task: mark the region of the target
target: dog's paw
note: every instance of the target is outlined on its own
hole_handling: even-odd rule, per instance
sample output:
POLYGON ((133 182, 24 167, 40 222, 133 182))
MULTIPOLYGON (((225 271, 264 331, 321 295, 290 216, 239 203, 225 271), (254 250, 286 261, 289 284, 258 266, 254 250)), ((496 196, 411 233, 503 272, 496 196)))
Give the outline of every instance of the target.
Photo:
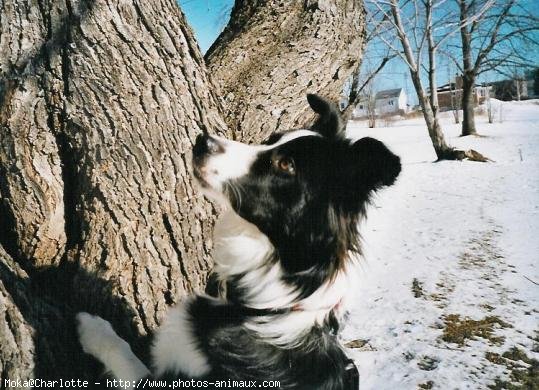
POLYGON ((77 329, 80 342, 84 352, 92 355, 101 360, 107 352, 119 346, 123 341, 115 332, 109 322, 100 317, 91 315, 85 312, 81 312, 76 315, 77 323, 77 329))

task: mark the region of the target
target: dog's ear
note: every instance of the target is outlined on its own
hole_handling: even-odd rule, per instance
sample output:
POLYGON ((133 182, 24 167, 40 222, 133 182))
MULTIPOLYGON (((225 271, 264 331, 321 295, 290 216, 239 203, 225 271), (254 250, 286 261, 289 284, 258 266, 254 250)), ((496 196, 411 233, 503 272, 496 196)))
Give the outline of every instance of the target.
POLYGON ((392 185, 395 181, 401 170, 400 158, 394 154, 381 142, 368 136, 355 142, 350 148, 350 153, 349 157, 352 161, 353 170, 354 172, 353 177, 354 183, 353 187, 361 192, 366 193, 384 186, 392 185))
POLYGON ((307 94, 307 99, 310 106, 319 116, 315 122, 311 127, 312 130, 317 132, 326 137, 333 137, 342 131, 342 127, 341 116, 337 108, 334 104, 315 94, 307 94))

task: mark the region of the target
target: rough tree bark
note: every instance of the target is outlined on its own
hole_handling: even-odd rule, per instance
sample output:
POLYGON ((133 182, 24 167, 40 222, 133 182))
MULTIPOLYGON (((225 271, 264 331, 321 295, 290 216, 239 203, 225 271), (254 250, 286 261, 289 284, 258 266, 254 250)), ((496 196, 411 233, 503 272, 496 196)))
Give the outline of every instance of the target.
MULTIPOLYGON (((156 327, 168 306, 187 294, 203 288, 210 265, 212 207, 196 195, 189 171, 190 150, 196 135, 203 131, 231 134, 223 118, 223 110, 189 26, 174 0, 136 1, 97 0, 0 0, 0 379, 77 377, 91 379, 100 373, 97 366, 82 354, 74 332, 73 313, 85 309, 112 321, 119 334, 131 342, 142 359, 148 341, 143 337, 156 327)), ((238 1, 230 26, 212 50, 210 65, 231 103, 224 116, 245 139, 259 138, 277 126, 290 126, 303 120, 306 92, 317 92, 335 98, 361 55, 364 18, 357 1, 308 1, 304 2, 238 1), (233 76, 250 81, 233 91, 233 76), (241 12, 252 4, 252 14, 241 12), (231 91, 244 100, 230 98, 231 91), (273 74, 262 60, 273 66, 273 74), (257 45, 250 50, 246 43, 257 45)))
MULTIPOLYGON (((196 135, 203 131, 227 132, 207 77, 203 59, 181 12, 173 0, 120 2, 110 0, 62 1, 58 2, 6 0, 0 2, 1 29, 0 44, 1 61, 0 102, 1 147, 0 152, 0 244, 29 277, 3 268, 2 281, 9 275, 20 279, 28 307, 9 317, 38 345, 43 340, 41 351, 16 344, 14 350, 0 338, 2 357, 14 354, 37 366, 39 375, 49 377, 80 374, 72 371, 70 362, 79 348, 74 338, 48 329, 34 313, 41 301, 53 302, 45 317, 58 312, 56 329, 72 329, 72 312, 84 309, 111 319, 122 335, 130 340, 146 334, 157 325, 167 306, 196 289, 202 289, 210 266, 209 257, 212 208, 196 195, 189 173, 190 149, 196 135), (59 337, 73 342, 60 343, 59 337)), ((2 299, 16 303, 16 298, 6 296, 2 299)), ((1 368, 9 361, 0 361, 1 368)))
POLYGON ((462 68, 463 72, 462 77, 462 89, 461 104, 463 112, 462 129, 461 136, 477 135, 475 123, 473 91, 475 82, 475 76, 478 70, 474 68, 474 64, 472 58, 472 36, 470 28, 476 28, 474 24, 470 27, 465 22, 469 16, 469 6, 465 0, 459 0, 459 6, 461 26, 460 31, 462 46, 462 59, 463 63, 462 68))
MULTIPOLYGON (((32 378, 35 367, 34 359, 35 351, 34 337, 35 331, 23 314, 27 316, 32 303, 26 293, 28 286, 28 276, 10 257, 0 245, 0 339, 2 343, 0 350, 0 382, 5 378, 32 378)), ((0 388, 5 388, 4 383, 0 384, 0 388)))
POLYGON ((307 109, 306 92, 318 93, 335 101, 339 101, 344 83, 358 66, 365 41, 365 16, 362 2, 355 0, 317 0, 295 1, 265 0, 237 0, 233 9, 230 22, 206 55, 209 70, 218 86, 225 101, 225 120, 237 137, 245 141, 261 140, 276 130, 303 126, 311 120, 313 114, 307 109))
POLYGON ((475 124, 475 109, 474 90, 475 78, 468 76, 463 76, 462 89, 462 99, 461 103, 463 111, 462 129, 461 134, 463 136, 473 135, 477 135, 477 132, 475 124))

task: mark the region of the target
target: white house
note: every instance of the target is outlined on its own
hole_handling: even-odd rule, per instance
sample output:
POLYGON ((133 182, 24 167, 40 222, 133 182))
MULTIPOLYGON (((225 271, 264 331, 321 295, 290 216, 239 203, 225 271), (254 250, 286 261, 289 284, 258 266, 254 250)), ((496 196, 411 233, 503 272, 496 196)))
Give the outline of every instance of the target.
POLYGON ((405 113, 407 109, 407 97, 402 88, 393 89, 380 91, 376 93, 375 98, 375 107, 377 115, 381 115, 394 114, 405 113))
POLYGON ((369 113, 369 97, 367 96, 361 96, 352 114, 352 117, 356 118, 360 118, 367 117, 369 113))
MULTIPOLYGON (((374 113, 370 113, 377 116, 381 116, 395 114, 401 114, 407 112, 407 97, 402 88, 386 90, 377 92, 374 98, 374 113)), ((369 116, 369 110, 372 110, 373 104, 369 102, 369 96, 363 96, 360 100, 353 112, 353 117, 358 118, 369 116)))

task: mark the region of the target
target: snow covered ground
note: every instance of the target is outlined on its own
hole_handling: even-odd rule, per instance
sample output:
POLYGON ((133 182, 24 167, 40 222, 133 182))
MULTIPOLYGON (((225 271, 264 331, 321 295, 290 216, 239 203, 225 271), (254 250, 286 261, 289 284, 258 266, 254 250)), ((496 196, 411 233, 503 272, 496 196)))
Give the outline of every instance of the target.
POLYGON ((429 388, 456 389, 507 388, 511 383, 529 388, 539 388, 537 360, 539 360, 539 285, 539 257, 539 100, 503 103, 502 123, 487 124, 486 116, 477 116, 478 132, 485 137, 459 137, 460 126, 453 123, 448 112, 442 122, 447 141, 455 147, 475 149, 495 161, 490 163, 467 162, 434 162, 435 156, 422 119, 414 119, 393 123, 391 127, 368 129, 361 123, 351 123, 348 128, 350 137, 372 136, 385 142, 403 161, 403 170, 397 184, 379 194, 362 229, 366 258, 361 269, 361 279, 351 320, 344 330, 344 338, 352 347, 348 354, 358 362, 362 389, 406 389, 429 388))

